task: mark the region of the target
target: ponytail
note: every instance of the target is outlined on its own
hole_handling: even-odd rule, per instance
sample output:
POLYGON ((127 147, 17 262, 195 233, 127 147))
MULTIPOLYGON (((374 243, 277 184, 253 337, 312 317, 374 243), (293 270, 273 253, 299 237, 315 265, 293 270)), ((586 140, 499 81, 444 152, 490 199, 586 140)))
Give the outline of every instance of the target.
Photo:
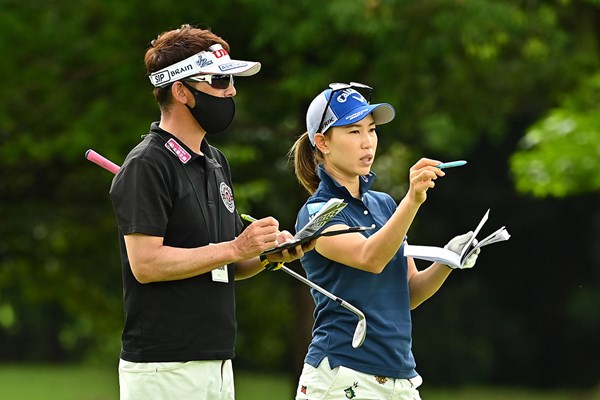
POLYGON ((312 195, 317 189, 320 182, 317 172, 318 165, 322 160, 322 156, 319 150, 311 146, 307 131, 299 137, 288 152, 288 159, 293 162, 295 174, 300 184, 312 195))

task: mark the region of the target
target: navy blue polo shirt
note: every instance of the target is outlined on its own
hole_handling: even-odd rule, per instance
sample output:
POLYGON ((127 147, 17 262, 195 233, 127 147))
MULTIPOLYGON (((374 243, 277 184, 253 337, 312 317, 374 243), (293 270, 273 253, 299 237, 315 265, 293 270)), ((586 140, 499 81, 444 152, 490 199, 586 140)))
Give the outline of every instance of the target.
POLYGON ((125 325, 123 329, 121 359, 134 362, 162 362, 225 359, 233 359, 236 328, 234 280, 234 265, 228 265, 228 283, 213 281, 211 272, 183 280, 141 284, 133 277, 122 235, 138 233, 164 238, 163 245, 182 248, 194 248, 233 239, 243 230, 243 224, 236 210, 229 166, 225 157, 220 151, 203 140, 201 147, 202 155, 195 154, 181 142, 154 123, 149 134, 128 154, 120 170, 113 180, 110 194, 119 227, 124 297, 125 325))
MULTIPOLYGON (((401 247, 380 275, 366 272, 327 259, 316 251, 307 252, 301 261, 308 279, 358 308, 364 313, 367 321, 367 336, 362 346, 356 349, 351 346, 353 334, 358 320, 355 315, 315 290, 310 290, 315 303, 313 334, 305 362, 316 368, 324 357, 328 357, 331 367, 344 366, 364 373, 395 378, 411 378, 416 376, 415 361, 412 352, 412 328, 407 273, 408 266, 401 247)), ((396 202, 388 194, 370 190, 376 176, 373 172, 360 178, 361 199, 354 198, 347 189, 338 183, 320 165, 318 171, 321 182, 317 190, 308 200, 299 212, 296 223, 296 230, 305 225, 320 206, 331 198, 343 198, 348 205, 324 226, 343 224, 349 226, 374 226, 373 230, 362 232, 367 237, 378 231, 389 219, 397 208, 396 202)))

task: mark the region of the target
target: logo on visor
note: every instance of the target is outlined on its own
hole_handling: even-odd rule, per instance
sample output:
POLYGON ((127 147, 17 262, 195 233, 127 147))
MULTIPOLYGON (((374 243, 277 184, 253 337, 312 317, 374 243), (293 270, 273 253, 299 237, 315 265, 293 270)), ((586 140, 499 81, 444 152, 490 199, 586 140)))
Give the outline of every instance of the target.
POLYGON ((225 206, 230 213, 234 213, 235 207, 234 198, 232 190, 226 183, 222 182, 221 181, 220 188, 220 192, 221 198, 225 206))
POLYGON ((213 61, 209 59, 199 56, 198 61, 197 59, 196 63, 200 68, 204 68, 205 67, 213 64, 213 61))
POLYGON ((216 58, 220 58, 225 56, 228 55, 227 51, 224 49, 219 49, 212 52, 212 53, 216 58))
POLYGON ((150 77, 152 81, 154 86, 159 86, 157 85, 163 84, 170 81, 169 71, 168 70, 164 70, 151 74, 151 76, 150 77))
POLYGON ((187 65, 181 68, 177 68, 170 72, 171 77, 176 77, 176 76, 189 71, 193 70, 193 66, 190 64, 187 65))
POLYGON ((230 70, 238 68, 247 66, 248 64, 245 62, 233 62, 229 63, 226 63, 219 66, 219 69, 224 72, 230 70))

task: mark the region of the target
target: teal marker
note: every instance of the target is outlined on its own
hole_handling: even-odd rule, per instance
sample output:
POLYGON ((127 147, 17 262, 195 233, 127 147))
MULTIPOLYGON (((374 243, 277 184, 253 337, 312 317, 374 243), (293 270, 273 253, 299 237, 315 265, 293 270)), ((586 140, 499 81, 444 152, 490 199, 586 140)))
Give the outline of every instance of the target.
POLYGON ((468 162, 464 160, 457 160, 459 161, 454 161, 450 162, 442 163, 438 165, 437 164, 437 168, 443 169, 448 168, 458 167, 463 166, 468 162))
POLYGON ((257 221, 257 219, 247 214, 240 214, 240 217, 245 220, 251 222, 257 221))

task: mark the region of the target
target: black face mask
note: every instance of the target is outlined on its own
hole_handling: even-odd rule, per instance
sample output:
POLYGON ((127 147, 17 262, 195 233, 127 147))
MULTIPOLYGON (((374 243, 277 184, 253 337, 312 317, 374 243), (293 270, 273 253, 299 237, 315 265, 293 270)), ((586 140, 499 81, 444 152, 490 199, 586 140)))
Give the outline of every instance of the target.
POLYGON ((215 97, 200 91, 194 88, 185 82, 182 82, 192 93, 195 99, 195 106, 191 107, 186 104, 191 113, 201 127, 205 130, 207 134, 216 134, 225 130, 231 123, 235 114, 235 104, 232 97, 215 97))

